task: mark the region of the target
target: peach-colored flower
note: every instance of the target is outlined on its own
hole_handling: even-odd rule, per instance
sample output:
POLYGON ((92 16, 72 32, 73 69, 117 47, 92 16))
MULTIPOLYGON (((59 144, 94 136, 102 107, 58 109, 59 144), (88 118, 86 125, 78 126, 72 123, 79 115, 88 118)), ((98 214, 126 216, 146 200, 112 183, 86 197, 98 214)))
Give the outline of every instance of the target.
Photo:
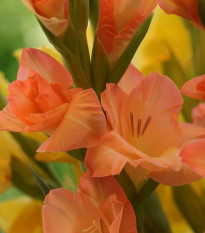
POLYGON ((55 36, 59 36, 60 35, 66 30, 68 23, 69 19, 68 12, 68 8, 69 0, 22 0, 24 4, 32 13, 36 15, 36 16, 47 29, 52 32, 55 36))
POLYGON ((79 189, 75 194, 65 189, 58 189, 50 191, 45 200, 43 208, 43 224, 45 233, 74 233, 86 232, 117 233, 137 233, 136 226, 136 219, 133 208, 127 198, 119 184, 113 177, 99 178, 92 178, 87 172, 81 179, 81 183, 79 189))
POLYGON ((132 0, 100 0, 99 11, 99 19, 97 31, 97 35, 99 40, 102 44, 111 61, 115 60, 116 57, 119 57, 131 39, 138 28, 142 23, 148 16, 152 11, 156 5, 157 1, 155 0, 138 0, 140 1, 132 0))
POLYGON ((175 14, 180 16, 192 22, 193 24, 201 29, 203 29, 203 26, 200 20, 199 15, 197 4, 197 0, 159 0, 159 4, 160 6, 166 13, 171 14, 175 14))
POLYGON ((8 105, 0 113, 0 131, 7 130, 25 132, 44 132, 50 136, 37 151, 65 151, 83 147, 89 147, 96 144, 104 133, 105 129, 105 122, 104 115, 97 97, 93 89, 83 90, 79 88, 73 88, 69 89, 73 83, 72 79, 68 71, 58 62, 47 54, 37 49, 24 49, 22 55, 20 66, 18 73, 17 80, 10 84, 8 89, 10 93, 8 97, 8 105))
POLYGON ((192 169, 181 161, 180 153, 183 148, 201 138, 205 137, 205 133, 204 128, 195 125, 178 122, 179 115, 183 102, 182 98, 179 91, 176 86, 168 77, 154 73, 144 78, 141 73, 131 66, 119 84, 107 84, 107 88, 102 95, 102 105, 107 114, 107 118, 111 129, 102 137, 100 144, 92 148, 88 149, 85 161, 86 166, 93 176, 118 175, 127 163, 132 167, 141 169, 139 175, 136 170, 136 176, 140 176, 140 173, 166 185, 181 185, 191 182, 200 178, 200 175, 196 174, 192 169))

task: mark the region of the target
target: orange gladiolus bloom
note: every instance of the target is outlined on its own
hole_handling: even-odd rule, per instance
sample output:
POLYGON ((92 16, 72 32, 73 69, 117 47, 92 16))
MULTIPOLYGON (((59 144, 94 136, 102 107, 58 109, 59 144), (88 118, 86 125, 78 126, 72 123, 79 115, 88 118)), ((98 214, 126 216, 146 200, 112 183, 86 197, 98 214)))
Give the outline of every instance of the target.
POLYGON ((63 188, 50 191, 45 200, 43 208, 43 224, 45 233, 73 233, 82 232, 121 233, 137 233, 136 226, 136 219, 134 211, 131 205, 119 184, 113 177, 99 178, 92 178, 87 172, 81 179, 81 183, 79 189, 75 194, 72 192, 63 188))
POLYGON ((199 179, 201 176, 193 171, 189 166, 183 163, 180 155, 182 150, 188 145, 195 142, 199 138, 205 138, 205 133, 204 128, 195 125, 178 122, 179 115, 183 102, 181 95, 175 84, 167 77, 157 73, 153 73, 144 78, 143 75, 131 65, 119 84, 107 84, 107 88, 102 95, 102 105, 107 114, 107 117, 110 128, 102 138, 100 144, 95 147, 88 149, 85 161, 86 166, 93 176, 98 177, 98 176, 115 175, 120 173, 127 163, 132 167, 137 168, 135 171, 137 177, 146 174, 146 178, 150 177, 156 181, 168 185, 182 185, 199 179), (140 173, 136 173, 139 168, 140 173))
POLYGON ((159 4, 160 6, 166 13, 171 14, 175 14, 180 16, 192 22, 193 24, 201 29, 203 29, 203 26, 200 20, 199 15, 197 4, 197 0, 159 0, 159 4))
POLYGON ((0 131, 4 130, 26 132, 44 132, 50 136, 37 151, 49 151, 54 152, 61 151, 66 151, 78 148, 94 146, 105 132, 105 118, 97 97, 93 89, 84 90, 77 88, 73 88, 69 89, 73 83, 72 79, 68 71, 58 62, 47 54, 37 49, 24 49, 22 55, 20 67, 18 73, 17 80, 9 85, 8 105, 0 113, 0 131))
POLYGON ((68 23, 69 19, 68 12, 68 8, 69 0, 22 0, 24 4, 32 13, 36 15, 36 16, 47 29, 52 32, 55 36, 59 36, 60 35, 66 30, 68 23))
POLYGON ((205 127, 205 104, 203 103, 198 104, 197 106, 192 109, 192 113, 193 123, 197 125, 199 125, 205 127))
POLYGON ((99 11, 99 18, 97 31, 97 35, 98 39, 103 46, 111 61, 115 61, 117 57, 119 57, 128 44, 131 39, 138 28, 153 10, 157 3, 157 0, 138 0, 140 1, 132 0, 100 0, 99 11))

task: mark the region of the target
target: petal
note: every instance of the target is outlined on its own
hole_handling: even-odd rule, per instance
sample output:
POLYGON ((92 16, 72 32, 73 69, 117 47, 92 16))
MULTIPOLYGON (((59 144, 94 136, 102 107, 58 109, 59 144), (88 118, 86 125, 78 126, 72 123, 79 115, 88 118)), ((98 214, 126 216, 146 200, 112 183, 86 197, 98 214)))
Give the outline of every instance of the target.
POLYGON ((195 106, 192 110, 192 113, 193 123, 200 126, 205 127, 205 104, 203 103, 198 104, 196 107, 195 106))
POLYGON ((44 202, 43 213, 43 224, 45 233, 55 233, 62 232, 60 233, 74 232, 78 233, 82 232, 86 232, 86 229, 93 228, 98 224, 100 216, 98 209, 94 205, 86 196, 77 191, 75 195, 70 191, 65 189, 57 189, 50 191, 46 198, 44 202))
POLYGON ((91 89, 88 89, 76 95, 76 96, 72 101, 69 106, 68 110, 63 119, 58 127, 48 140, 38 149, 39 152, 48 151, 52 152, 67 151, 78 148, 94 146, 100 139, 100 138, 105 132, 105 118, 95 92, 91 89))
POLYGON ((205 75, 203 75, 192 79, 185 83, 181 90, 181 91, 183 94, 196 99, 201 100, 205 100, 205 86, 204 88, 205 82, 205 75))
POLYGON ((54 17, 59 19, 63 19, 66 18, 65 13, 65 5, 67 1, 68 0, 44 0, 38 1, 40 0, 34 0, 34 3, 33 3, 36 10, 39 14, 46 18, 50 18, 54 17))
POLYGON ((165 185, 178 186, 188 184, 197 180, 201 178, 201 176, 200 176, 194 172, 191 168, 184 164, 181 169, 181 170, 176 172, 171 169, 165 169, 161 171, 157 172, 151 172, 149 176, 154 180, 160 183, 165 185))
POLYGON ((80 185, 79 187, 79 191, 88 197, 89 199, 94 200, 95 205, 99 207, 103 202, 111 196, 115 194, 118 200, 125 204, 127 202, 127 198, 123 190, 117 181, 113 176, 105 177, 98 177, 100 178, 91 177, 88 171, 81 179, 80 185))
POLYGON ((126 94, 118 85, 114 84, 107 84, 106 86, 106 90, 102 93, 101 98, 101 100, 103 108, 106 112, 108 120, 112 128, 114 128, 119 132, 121 132, 121 129, 120 122, 119 122, 122 105, 125 100, 127 96, 126 94))
POLYGON ((203 177, 205 177, 205 139, 203 139, 196 142, 185 147, 181 152, 180 156, 182 157, 182 161, 194 170, 195 172, 203 177))
MULTIPOLYGON (((51 134, 58 126, 62 120, 70 104, 66 103, 62 105, 49 111, 44 113, 32 114, 29 115, 28 120, 34 124, 30 126, 26 126, 25 129, 26 132, 44 132, 48 134, 51 134)), ((49 140, 48 138, 47 140, 49 140)))
POLYGON ((20 66, 17 77, 18 80, 23 80, 27 79, 30 71, 33 70, 50 83, 57 83, 68 88, 73 84, 73 82, 71 76, 67 70, 62 65, 49 55, 39 50, 30 48, 28 49, 23 49, 20 66))
POLYGON ((1 111, 0 112, 0 130, 3 131, 10 131, 19 132, 24 131, 24 129, 26 125, 15 116, 11 110, 10 106, 8 105, 1 111))
POLYGON ((130 94, 133 89, 137 87, 142 80, 143 80, 144 76, 134 65, 130 64, 127 70, 121 79, 118 84, 120 88, 128 94, 130 94))
POLYGON ((107 0, 100 0, 99 3, 99 19, 98 24, 97 35, 102 44, 103 44, 104 48, 108 54, 112 49, 113 47, 113 41, 115 34, 115 23, 114 21, 112 9, 110 8, 109 3, 107 0))
POLYGON ((36 16, 46 28, 56 36, 60 36, 66 29, 68 25, 68 19, 58 19, 54 17, 48 18, 44 17, 37 13, 35 9, 33 4, 33 0, 22 0, 23 3, 32 13, 36 15, 36 16))
POLYGON ((146 154, 152 157, 159 157, 161 153, 170 147, 177 147, 178 144, 181 137, 181 130, 178 124, 178 118, 183 101, 179 91, 174 83, 167 77, 157 73, 153 73, 142 80, 138 86, 131 92, 124 102, 121 112, 121 122, 122 136, 131 144, 136 148, 146 154))
POLYGON ((62 99, 58 96, 52 88, 52 87, 45 79, 38 75, 38 88, 39 92, 36 98, 35 97, 35 101, 40 109, 44 112, 46 112, 52 110, 52 109, 57 107, 63 104, 64 103, 62 99))
POLYGON ((92 176, 98 177, 101 176, 116 175, 120 173, 128 161, 133 167, 135 167, 144 161, 148 157, 136 149, 122 138, 117 132, 113 131, 105 134, 101 141, 103 141, 98 146, 88 149, 85 159, 85 164, 87 168, 92 174, 92 176))

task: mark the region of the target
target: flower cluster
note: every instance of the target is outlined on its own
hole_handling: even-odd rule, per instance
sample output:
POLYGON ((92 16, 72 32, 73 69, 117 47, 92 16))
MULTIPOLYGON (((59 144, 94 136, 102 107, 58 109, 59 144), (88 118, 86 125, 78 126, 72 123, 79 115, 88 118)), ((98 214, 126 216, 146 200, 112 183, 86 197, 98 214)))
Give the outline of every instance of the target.
MULTIPOLYGON (((182 0, 101 0, 97 1, 81 0, 23 0, 24 5, 35 15, 49 40, 62 56, 64 65, 60 64, 57 60, 41 50, 32 48, 23 49, 16 81, 12 82, 8 87, 7 104, 0 113, 0 130, 27 133, 40 132, 46 135, 43 143, 37 148, 38 155, 42 161, 67 161, 67 157, 71 156, 79 160, 84 174, 78 173, 81 177, 79 186, 75 194, 58 184, 48 168, 38 164, 32 157, 24 155, 43 190, 48 186, 52 189, 45 198, 42 212, 43 220, 43 228, 45 233, 71 232, 132 233, 142 232, 141 227, 144 223, 141 217, 140 207, 148 196, 154 191, 158 183, 170 186, 181 186, 198 180, 205 177, 205 104, 200 104, 193 109, 194 123, 179 120, 181 114, 186 120, 185 105, 181 93, 197 100, 205 101, 205 75, 184 82, 180 93, 178 82, 172 80, 166 75, 161 74, 156 71, 146 76, 130 62, 144 37, 150 25, 153 15, 153 10, 159 5, 166 13, 179 15, 203 31, 205 23, 203 9, 205 5, 203 1, 197 0, 186 1, 182 0), (95 34, 92 56, 89 52, 86 34, 89 16, 92 29, 95 34), (58 152, 51 154, 47 152, 58 152)), ((8 188, 11 177, 11 169, 0 169, 4 172, 1 191, 8 188)), ((24 161, 7 152, 3 160, 8 168, 11 160, 24 166, 24 161)), ((74 159, 75 166, 80 166, 74 159)))

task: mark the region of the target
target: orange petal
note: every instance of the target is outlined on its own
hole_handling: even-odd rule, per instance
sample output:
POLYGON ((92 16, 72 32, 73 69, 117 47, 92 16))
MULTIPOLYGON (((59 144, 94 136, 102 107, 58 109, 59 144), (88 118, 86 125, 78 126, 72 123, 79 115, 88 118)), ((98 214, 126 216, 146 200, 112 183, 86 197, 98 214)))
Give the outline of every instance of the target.
POLYGON ((165 169, 161 171, 157 172, 151 172, 149 176, 154 180, 160 183, 165 185, 178 186, 188 184, 197 180, 201 178, 201 176, 200 176, 194 172, 191 168, 184 164, 181 169, 181 170, 176 172, 171 169, 165 169))
MULTIPOLYGON (((33 123, 33 125, 27 126, 25 127, 25 131, 28 132, 44 132, 48 134, 51 134, 58 126, 63 118, 70 104, 66 103, 62 105, 49 111, 44 113, 32 114, 29 115, 27 119, 31 122, 33 123)), ((49 140, 48 138, 47 140, 49 140)))
POLYGON ((130 94, 133 89, 137 87, 142 80, 143 80, 144 76, 134 65, 130 64, 127 70, 121 79, 118 84, 120 88, 126 92, 128 94, 130 94))
POLYGON ((71 76, 67 70, 62 65, 49 55, 39 50, 30 48, 28 49, 23 49, 22 55, 21 58, 20 66, 17 77, 18 80, 24 80, 28 78, 29 74, 30 71, 33 70, 50 83, 57 83, 69 88, 73 83, 71 76))
POLYGON ((181 91, 183 94, 196 99, 201 100, 205 100, 205 75, 203 75, 192 79, 185 83, 181 90, 181 91))
POLYGON ((39 92, 36 98, 35 97, 35 101, 40 109, 44 112, 46 112, 52 110, 52 109, 57 107, 63 104, 64 103, 63 101, 55 92, 46 80, 39 75, 38 76, 38 88, 39 92))
POLYGON ((48 140, 38 149, 39 152, 48 151, 52 152, 67 151, 78 148, 94 146, 100 139, 100 138, 105 132, 105 118, 100 105, 97 97, 95 93, 91 88, 87 90, 83 91, 77 95, 72 101, 69 106, 68 110, 63 119, 58 127, 48 140))
POLYGON ((34 0, 34 3, 33 3, 36 10, 39 14, 46 18, 50 18, 54 17, 60 19, 64 19, 66 18, 65 11, 65 5, 68 0, 34 0))
POLYGON ((99 224, 100 215, 99 211, 92 202, 89 198, 77 191, 74 195, 71 191, 64 189, 57 189, 50 191, 45 200, 43 210, 43 227, 45 233, 55 233, 62 232, 60 233, 77 232, 85 232, 89 229, 93 229, 95 225, 99 224))
POLYGON ((108 53, 112 50, 113 46, 113 41, 115 34, 115 28, 116 26, 114 21, 113 14, 112 10, 109 5, 109 1, 105 0, 100 0, 99 3, 99 17, 97 33, 99 39, 103 45, 107 53, 108 53))
POLYGON ((205 139, 203 139, 196 142, 185 147, 181 152, 180 156, 182 157, 182 161, 190 167, 197 173, 203 177, 205 177, 205 139))
POLYGON ((0 130, 3 131, 10 131, 19 132, 24 131, 24 129, 26 125, 21 121, 13 114, 9 105, 8 105, 1 111, 0 112, 0 130))
POLYGON ((133 167, 135 167, 144 161, 148 157, 141 152, 135 149, 132 145, 127 142, 115 131, 111 131, 102 138, 102 142, 98 146, 88 149, 85 160, 85 164, 87 168, 92 174, 92 176, 98 177, 101 176, 116 175, 120 173, 128 161, 133 167))
POLYGON ((138 86, 132 91, 123 104, 121 112, 121 122, 122 136, 139 150, 151 157, 159 157, 161 153, 170 147, 176 147, 178 144, 181 137, 181 130, 178 124, 178 119, 183 101, 179 91, 174 83, 167 77, 157 73, 153 73, 142 80, 138 86), (147 121, 148 125, 146 127, 147 121))
POLYGON ((121 128, 119 120, 120 120, 120 116, 122 105, 125 100, 127 96, 126 94, 118 85, 114 84, 107 84, 106 86, 106 90, 102 93, 101 98, 102 105, 104 110, 106 111, 107 117, 112 128, 116 128, 119 133, 121 130, 121 128))
POLYGON ((90 174, 87 172, 81 179, 79 189, 82 193, 91 199, 96 201, 95 202, 96 206, 100 207, 104 200, 105 200, 111 196, 111 195, 115 194, 118 200, 126 204, 127 200, 127 198, 123 190, 115 178, 111 176, 107 177, 91 178, 90 174))
POLYGON ((203 103, 198 104, 196 107, 195 106, 192 110, 192 113, 193 123, 200 126, 205 127, 205 104, 203 103))

